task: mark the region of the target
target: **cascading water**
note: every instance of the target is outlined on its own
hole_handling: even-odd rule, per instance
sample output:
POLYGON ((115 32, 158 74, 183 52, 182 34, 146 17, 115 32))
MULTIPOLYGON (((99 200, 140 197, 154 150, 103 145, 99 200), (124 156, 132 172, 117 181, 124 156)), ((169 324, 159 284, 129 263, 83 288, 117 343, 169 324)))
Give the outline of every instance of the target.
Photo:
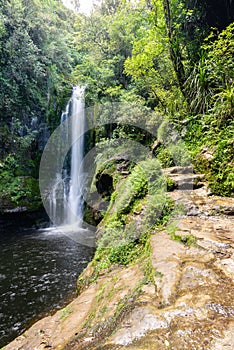
POLYGON ((67 105, 66 110, 62 113, 60 125, 53 133, 49 139, 44 150, 41 160, 39 177, 40 187, 43 203, 51 221, 51 227, 46 231, 53 234, 64 234, 78 243, 91 247, 95 247, 95 228, 88 224, 83 222, 83 198, 85 195, 85 186, 87 186, 88 171, 84 172, 83 166, 84 148, 85 116, 84 107, 84 87, 75 86, 73 90, 72 96, 67 105))
POLYGON ((77 87, 73 89, 72 104, 72 139, 71 162, 71 167, 70 182, 68 200, 68 211, 66 216, 67 224, 72 225, 76 224, 79 226, 81 225, 83 216, 83 203, 82 196, 83 182, 82 184, 83 172, 82 164, 84 149, 84 125, 85 121, 84 104, 84 88, 77 87))
POLYGON ((82 226, 83 210, 83 202, 82 198, 83 182, 83 171, 82 164, 84 149, 84 132, 85 124, 84 101, 84 87, 74 86, 72 96, 68 104, 67 104, 65 112, 62 113, 61 119, 60 136, 63 145, 59 150, 59 143, 57 147, 58 169, 55 180, 50 193, 50 216, 54 225, 72 226, 78 228, 82 226), (71 145, 71 150, 70 161, 66 159, 63 167, 62 174, 60 169, 61 155, 63 152, 64 145, 71 145))

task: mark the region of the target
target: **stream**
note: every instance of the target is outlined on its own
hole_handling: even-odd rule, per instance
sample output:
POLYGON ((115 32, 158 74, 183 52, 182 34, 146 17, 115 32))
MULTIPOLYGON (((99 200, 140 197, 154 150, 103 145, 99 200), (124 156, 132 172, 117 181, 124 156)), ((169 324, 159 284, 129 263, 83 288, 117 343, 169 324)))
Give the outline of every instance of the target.
POLYGON ((94 252, 94 248, 85 247, 74 241, 62 234, 58 233, 55 229, 40 230, 26 229, 28 230, 9 228, 0 231, 0 338, 0 348, 2 347, 19 335, 37 320, 56 311, 64 306, 75 297, 76 281, 78 276, 83 270, 92 258, 94 252))

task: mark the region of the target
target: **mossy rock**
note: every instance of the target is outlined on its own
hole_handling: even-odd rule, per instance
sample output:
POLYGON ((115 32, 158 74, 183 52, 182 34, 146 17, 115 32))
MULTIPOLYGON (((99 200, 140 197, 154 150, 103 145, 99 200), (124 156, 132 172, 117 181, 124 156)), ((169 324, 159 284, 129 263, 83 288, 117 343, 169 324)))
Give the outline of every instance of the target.
POLYGON ((117 155, 99 166, 96 172, 96 174, 90 187, 91 187, 90 193, 87 195, 86 200, 84 214, 84 221, 89 224, 93 225, 97 225, 103 218, 105 214, 112 196, 118 183, 125 177, 130 174, 130 170, 132 166, 131 162, 122 155, 117 155))
POLYGON ((155 225, 159 223, 161 219, 165 214, 164 208, 167 207, 167 198, 165 194, 167 185, 166 180, 163 176, 159 162, 155 159, 150 159, 140 162, 135 166, 130 175, 126 178, 121 180, 111 197, 111 201, 104 218, 98 226, 97 237, 99 246, 105 247, 113 245, 127 245, 138 241, 143 233, 144 234, 155 225))
POLYGON ((118 185, 115 192, 112 194, 109 208, 105 218, 106 222, 108 221, 108 217, 115 212, 118 219, 122 214, 128 214, 131 210, 134 205, 135 201, 139 199, 144 197, 147 193, 154 194, 160 189, 165 188, 165 182, 163 178, 160 163, 155 159, 148 159, 148 160, 140 162, 135 166, 131 173, 127 178, 122 180, 118 185))
POLYGON ((88 224, 93 226, 97 226, 100 223, 104 216, 104 213, 106 209, 105 205, 101 205, 106 203, 101 202, 96 203, 92 206, 89 206, 86 202, 84 208, 84 212, 83 221, 88 224))
POLYGON ((96 175, 95 179, 95 183, 98 193, 102 195, 103 198, 110 200, 111 196, 115 189, 118 183, 122 177, 125 177, 130 174, 131 169, 133 165, 127 158, 122 155, 118 155, 103 163, 99 168, 96 175))

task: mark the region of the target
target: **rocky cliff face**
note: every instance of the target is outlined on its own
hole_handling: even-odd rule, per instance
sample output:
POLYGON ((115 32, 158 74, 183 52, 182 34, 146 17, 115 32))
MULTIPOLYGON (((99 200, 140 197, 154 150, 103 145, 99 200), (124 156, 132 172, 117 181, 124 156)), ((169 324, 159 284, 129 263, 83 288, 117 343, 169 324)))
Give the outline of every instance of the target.
MULTIPOLYGON (((181 209, 170 217, 167 225, 155 226, 148 237, 142 253, 125 266, 118 263, 104 266, 97 271, 98 260, 92 262, 80 277, 78 284, 79 296, 64 309, 38 322, 26 332, 6 347, 5 350, 28 349, 103 349, 107 350, 128 349, 133 350, 172 349, 176 350, 187 349, 205 350, 233 349, 234 315, 233 293, 234 289, 234 199, 210 196, 201 175, 195 175, 183 168, 166 169, 167 177, 173 179, 174 189, 169 195, 181 209), (196 185, 191 190, 191 184, 196 185)), ((133 220, 140 222, 145 214, 144 208, 135 207, 133 220)))
POLYGON ((42 208, 42 203, 40 194, 38 176, 41 154, 49 137, 49 129, 45 122, 45 116, 33 117, 30 122, 26 120, 20 121, 17 119, 12 118, 11 127, 5 126, 0 126, 0 137, 2 140, 0 143, 0 214, 5 214, 25 212, 32 212, 42 208))

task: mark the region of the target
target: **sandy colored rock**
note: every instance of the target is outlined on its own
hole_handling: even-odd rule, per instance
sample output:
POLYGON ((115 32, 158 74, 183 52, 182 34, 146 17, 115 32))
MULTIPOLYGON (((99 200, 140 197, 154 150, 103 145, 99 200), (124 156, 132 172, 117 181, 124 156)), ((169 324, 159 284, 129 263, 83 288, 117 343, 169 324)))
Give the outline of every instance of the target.
MULTIPOLYGON (((105 270, 96 281, 88 285, 75 300, 64 309, 38 322, 21 336, 7 346, 4 350, 39 350, 43 349, 86 350, 118 350, 122 349, 137 350, 209 350, 234 349, 234 237, 234 219, 232 215, 234 204, 234 199, 210 196, 206 186, 191 190, 176 190, 170 193, 171 198, 184 207, 184 211, 178 215, 174 222, 174 233, 179 241, 173 241, 168 228, 160 232, 156 230, 151 239, 151 264, 155 271, 154 278, 150 283, 145 279, 141 264, 136 263, 127 267, 114 266, 112 270, 105 270), (188 237, 194 237, 194 246, 185 245, 188 237)), ((176 168, 166 170, 168 176, 179 177, 182 183, 192 179, 203 180, 203 176, 191 176, 192 168, 176 168)), ((89 266, 82 276, 89 277, 94 270, 89 266)))

